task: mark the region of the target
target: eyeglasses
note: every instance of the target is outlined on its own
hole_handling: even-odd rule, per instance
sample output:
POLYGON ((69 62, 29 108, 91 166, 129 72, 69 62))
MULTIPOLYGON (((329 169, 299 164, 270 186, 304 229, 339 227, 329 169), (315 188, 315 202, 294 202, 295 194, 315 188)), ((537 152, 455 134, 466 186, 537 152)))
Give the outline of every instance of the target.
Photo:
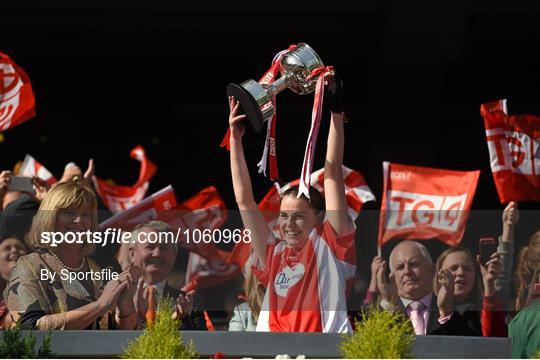
POLYGON ((91 216, 89 212, 85 212, 69 210, 65 210, 60 212, 60 216, 69 221, 72 221, 78 218, 79 218, 83 221, 91 221, 91 216))

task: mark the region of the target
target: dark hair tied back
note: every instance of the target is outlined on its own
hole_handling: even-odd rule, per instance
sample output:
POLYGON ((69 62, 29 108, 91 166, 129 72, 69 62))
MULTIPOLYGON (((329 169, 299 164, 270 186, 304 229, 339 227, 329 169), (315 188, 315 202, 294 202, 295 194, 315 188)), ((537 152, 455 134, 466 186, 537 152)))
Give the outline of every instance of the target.
MULTIPOLYGON (((311 208, 313 208, 317 213, 324 212, 326 208, 325 203, 324 197, 318 190, 311 186, 309 190, 310 199, 308 199, 303 195, 300 197, 309 202, 311 208)), ((291 187, 282 193, 282 198, 289 196, 297 197, 299 190, 299 186, 297 185, 291 187)))

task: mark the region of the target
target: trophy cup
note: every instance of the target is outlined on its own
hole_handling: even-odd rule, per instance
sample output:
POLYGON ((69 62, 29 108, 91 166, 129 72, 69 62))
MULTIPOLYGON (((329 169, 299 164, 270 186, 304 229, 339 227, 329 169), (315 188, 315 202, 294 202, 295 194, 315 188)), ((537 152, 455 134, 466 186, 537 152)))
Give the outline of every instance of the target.
POLYGON ((278 68, 281 76, 275 81, 267 85, 249 79, 239 84, 230 83, 227 87, 227 96, 234 96, 239 101, 241 106, 253 128, 257 132, 261 131, 265 122, 272 118, 274 113, 274 108, 273 97, 287 88, 300 95, 308 94, 314 91, 316 87, 317 80, 322 74, 312 76, 313 71, 324 66, 323 62, 317 54, 311 47, 304 43, 300 43, 293 49, 285 53, 279 60, 278 68))

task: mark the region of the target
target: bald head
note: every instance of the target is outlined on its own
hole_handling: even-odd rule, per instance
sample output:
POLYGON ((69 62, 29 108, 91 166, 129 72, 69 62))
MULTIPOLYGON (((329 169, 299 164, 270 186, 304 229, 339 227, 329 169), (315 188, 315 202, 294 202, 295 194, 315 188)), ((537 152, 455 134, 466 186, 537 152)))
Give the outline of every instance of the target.
POLYGON ((396 286, 400 297, 411 300, 419 300, 432 292, 432 281, 434 274, 434 268, 432 259, 427 249, 420 243, 413 241, 403 241, 392 250, 389 261, 390 269, 396 282, 396 286))
POLYGON ((393 271, 393 261, 399 253, 417 252, 428 264, 433 265, 433 260, 426 247, 420 243, 415 241, 402 241, 394 247, 390 255, 389 262, 390 260, 390 270, 393 271))

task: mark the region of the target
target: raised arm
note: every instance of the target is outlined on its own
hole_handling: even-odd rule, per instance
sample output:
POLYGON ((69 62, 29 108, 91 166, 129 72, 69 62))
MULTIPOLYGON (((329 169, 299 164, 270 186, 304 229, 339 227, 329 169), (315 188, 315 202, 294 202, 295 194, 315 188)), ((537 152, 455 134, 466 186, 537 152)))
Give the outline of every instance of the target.
POLYGON ((502 271, 495 281, 495 288, 498 294, 505 306, 505 308, 510 307, 511 298, 510 285, 512 274, 514 251, 514 244, 515 240, 514 235, 514 228, 519 219, 519 211, 516 202, 510 202, 504 210, 502 215, 503 229, 502 235, 499 238, 499 243, 497 251, 500 255, 500 260, 502 271))
POLYGON ((246 117, 246 115, 237 115, 240 104, 233 97, 229 97, 229 101, 230 113, 229 117, 230 135, 230 151, 231 173, 235 197, 245 228, 251 231, 251 240, 254 251, 260 262, 264 265, 266 264, 266 243, 270 233, 269 227, 257 205, 253 195, 252 186, 245 159, 242 138, 245 132, 245 127, 242 122, 246 117))
POLYGON ((6 193, 8 189, 12 174, 11 171, 5 170, 0 172, 0 213, 3 209, 3 200, 6 193))
POLYGON ((349 225, 342 168, 344 148, 344 118, 342 110, 342 83, 340 78, 336 74, 329 82, 328 88, 331 96, 331 121, 327 144, 327 148, 324 172, 324 188, 327 214, 326 215, 327 219, 338 234, 343 235, 349 231, 349 225))

